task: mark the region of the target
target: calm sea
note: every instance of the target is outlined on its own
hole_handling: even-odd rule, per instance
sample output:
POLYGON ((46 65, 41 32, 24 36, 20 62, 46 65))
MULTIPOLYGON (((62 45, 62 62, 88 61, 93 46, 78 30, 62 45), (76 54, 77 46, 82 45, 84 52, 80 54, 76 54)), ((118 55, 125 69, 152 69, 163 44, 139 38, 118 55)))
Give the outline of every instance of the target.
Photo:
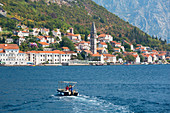
POLYGON ((126 113, 170 113, 170 65, 140 65, 138 66, 69 66, 47 67, 0 67, 0 112, 5 113, 60 113, 126 113), (71 96, 69 97, 65 97, 57 96, 56 89, 57 89, 58 81, 74 81, 78 82, 75 88, 79 90, 80 96, 76 97, 71 96))

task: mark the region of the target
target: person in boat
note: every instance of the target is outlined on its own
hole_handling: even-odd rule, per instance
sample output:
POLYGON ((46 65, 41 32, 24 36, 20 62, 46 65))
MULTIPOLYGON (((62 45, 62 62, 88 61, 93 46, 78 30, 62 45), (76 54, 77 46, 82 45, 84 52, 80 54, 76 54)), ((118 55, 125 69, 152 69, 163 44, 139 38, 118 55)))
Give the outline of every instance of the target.
POLYGON ((67 85, 66 87, 66 91, 69 91, 69 87, 67 85))
POLYGON ((73 87, 75 86, 69 85, 69 90, 71 93, 72 95, 73 93, 73 87))

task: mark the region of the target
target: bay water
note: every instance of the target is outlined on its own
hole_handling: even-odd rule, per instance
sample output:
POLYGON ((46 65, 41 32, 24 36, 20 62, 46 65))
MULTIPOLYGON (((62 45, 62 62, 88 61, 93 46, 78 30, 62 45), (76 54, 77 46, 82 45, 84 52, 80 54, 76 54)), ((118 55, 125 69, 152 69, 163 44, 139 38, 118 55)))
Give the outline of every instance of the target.
POLYGON ((24 67, 0 67, 0 112, 3 113, 170 113, 170 65, 139 65, 127 66, 121 65, 123 66, 55 66, 51 67, 46 66, 24 67), (77 83, 76 88, 79 92, 79 96, 76 97, 72 96, 65 96, 67 97, 58 96, 56 91, 57 89, 58 81, 76 81, 77 83))

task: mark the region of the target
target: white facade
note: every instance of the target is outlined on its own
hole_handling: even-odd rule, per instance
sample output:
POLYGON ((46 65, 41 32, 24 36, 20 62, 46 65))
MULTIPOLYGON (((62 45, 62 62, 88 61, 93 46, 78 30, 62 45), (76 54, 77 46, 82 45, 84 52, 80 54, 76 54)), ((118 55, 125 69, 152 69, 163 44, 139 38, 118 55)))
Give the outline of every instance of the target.
POLYGON ((29 32, 24 31, 20 31, 16 34, 20 37, 24 37, 29 36, 29 32))
POLYGON ((13 39, 11 38, 7 38, 5 42, 6 43, 13 43, 13 39))
POLYGON ((140 62, 140 58, 138 54, 135 60, 135 63, 139 64, 140 62))
POLYGON ((59 37, 59 38, 61 42, 61 34, 60 29, 55 29, 57 30, 53 30, 52 32, 55 37, 59 37))
MULTIPOLYGON (((108 42, 113 41, 113 37, 110 35, 102 34, 98 36, 99 40, 107 40, 110 41, 108 42)), ((108 41, 103 41, 106 42, 108 41)))
POLYGON ((50 44, 50 43, 54 43, 54 38, 50 37, 46 37, 46 42, 50 44))
POLYGON ((2 30, 1 25, 0 27, 0 33, 2 30))
POLYGON ((30 32, 30 35, 37 36, 39 35, 40 29, 36 28, 33 28, 33 32, 30 32))
POLYGON ((83 41, 81 42, 80 42, 77 49, 84 50, 90 50, 90 42, 87 42, 83 41))
POLYGON ((0 62, 3 62, 7 65, 26 65, 27 63, 27 54, 26 54, 23 52, 19 51, 19 47, 15 44, 0 44, 0 62))
POLYGON ((107 48, 107 44, 102 42, 100 43, 99 43, 98 47, 101 48, 107 48))
POLYGON ((124 52, 125 50, 124 46, 121 46, 122 51, 124 52))
POLYGON ((134 51, 134 47, 132 43, 130 46, 130 48, 133 52, 134 51))
POLYGON ((37 65, 44 63, 48 63, 47 62, 51 64, 65 63, 69 63, 69 62, 71 58, 71 54, 67 54, 64 52, 58 50, 56 51, 37 51, 33 52, 35 51, 29 53, 28 55, 29 57, 29 61, 35 63, 33 64, 37 65))
POLYGON ((41 31, 41 33, 45 35, 49 35, 50 30, 45 28, 42 28, 41 31))
POLYGON ((38 36, 37 39, 37 41, 44 42, 46 42, 46 40, 44 36, 38 36))
POLYGON ((104 54, 104 59, 107 63, 108 62, 116 63, 116 56, 108 54, 104 54))
POLYGON ((21 43, 25 42, 25 38, 23 37, 21 37, 17 40, 17 44, 20 45, 21 45, 21 43))

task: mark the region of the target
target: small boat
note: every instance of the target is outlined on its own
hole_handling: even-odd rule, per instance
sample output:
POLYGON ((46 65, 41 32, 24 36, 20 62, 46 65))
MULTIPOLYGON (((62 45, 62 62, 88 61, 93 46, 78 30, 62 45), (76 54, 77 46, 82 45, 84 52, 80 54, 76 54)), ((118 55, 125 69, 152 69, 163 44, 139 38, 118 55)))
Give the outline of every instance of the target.
POLYGON ((78 91, 75 90, 75 86, 77 83, 78 82, 66 81, 59 81, 58 83, 58 87, 57 91, 60 96, 78 96, 79 95, 78 91), (66 86, 72 87, 73 88, 74 86, 74 90, 71 92, 70 90, 66 90, 66 86))
POLYGON ((103 66, 105 64, 99 63, 97 64, 95 65, 97 66, 103 66))

